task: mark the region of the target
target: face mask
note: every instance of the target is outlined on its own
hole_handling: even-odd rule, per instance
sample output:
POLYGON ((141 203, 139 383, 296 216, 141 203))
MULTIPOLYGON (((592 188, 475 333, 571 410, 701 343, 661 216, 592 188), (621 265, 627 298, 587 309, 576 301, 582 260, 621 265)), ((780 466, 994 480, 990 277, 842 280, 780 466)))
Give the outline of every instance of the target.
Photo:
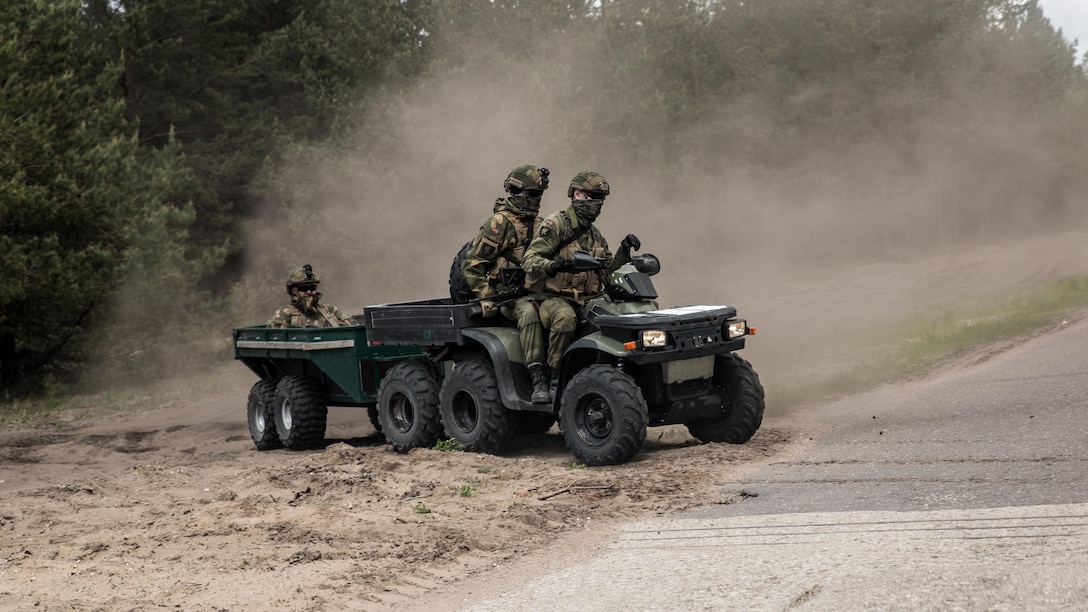
POLYGON ((542 196, 537 197, 533 197, 523 194, 509 196, 509 199, 513 206, 529 213, 535 213, 539 212, 542 196))
POLYGON ((579 218, 591 222, 595 220, 600 214, 604 201, 603 199, 595 199, 591 200, 573 200, 572 203, 575 211, 579 218))

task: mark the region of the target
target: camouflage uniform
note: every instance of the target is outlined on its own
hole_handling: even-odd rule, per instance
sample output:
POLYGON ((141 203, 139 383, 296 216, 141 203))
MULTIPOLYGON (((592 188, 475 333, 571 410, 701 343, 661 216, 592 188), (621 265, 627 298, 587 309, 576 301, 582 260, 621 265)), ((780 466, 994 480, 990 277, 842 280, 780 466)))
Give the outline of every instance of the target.
POLYGON ((307 264, 290 272, 286 284, 287 291, 291 297, 291 303, 287 306, 277 310, 274 316, 267 322, 266 327, 277 328, 315 326, 324 327, 354 326, 358 324, 353 318, 344 314, 336 306, 320 304, 321 293, 301 293, 295 289, 308 285, 315 287, 320 283, 320 278, 314 273, 311 265, 307 264))
MULTIPOLYGON (((513 289, 500 284, 499 275, 503 268, 520 267, 525 250, 541 220, 536 210, 529 210, 508 197, 496 199, 493 216, 481 226, 479 233, 474 240, 462 265, 464 278, 477 297, 485 299, 481 304, 486 316, 490 316, 496 305, 488 299, 513 289)), ((534 305, 523 297, 510 304, 503 305, 500 311, 507 318, 517 323, 520 331, 526 363, 542 363, 544 359, 543 330, 534 305)))
MULTIPOLYGON (((543 190, 547 188, 548 169, 524 164, 510 172, 504 184, 508 197, 496 199, 493 216, 483 223, 462 264, 461 270, 465 280, 477 298, 481 298, 481 308, 485 317, 495 316, 496 308, 495 299, 503 293, 523 289, 504 286, 500 280, 500 272, 505 268, 520 268, 525 250, 541 222, 538 213, 543 190)), ((534 302, 526 297, 519 297, 511 303, 504 304, 498 309, 503 316, 517 324, 526 364, 534 381, 533 402, 544 403, 550 399, 547 394, 547 381, 543 374, 545 355, 543 327, 534 302)))
MULTIPOLYGON (((274 317, 267 322, 267 327, 279 328, 312 326, 327 327, 354 326, 358 324, 353 318, 345 314, 333 305, 326 305, 315 302, 307 309, 301 299, 292 299, 291 304, 276 311, 274 317)), ((315 298, 319 299, 322 294, 314 294, 315 298)))
MULTIPOLYGON (((579 215, 576 202, 569 207, 546 218, 526 251, 523 264, 531 290, 535 292, 528 299, 539 300, 538 310, 541 322, 549 332, 547 355, 547 364, 554 370, 559 367, 563 354, 572 341, 578 322, 578 309, 589 299, 601 295, 604 290, 603 278, 630 260, 629 248, 624 244, 613 257, 606 240, 591 220, 579 215), (575 250, 583 250, 608 263, 603 271, 548 273, 557 260, 570 260, 575 250), (571 242, 567 239, 587 224, 587 229, 571 242), (569 242, 559 248, 564 241, 569 242)), ((579 182, 579 186, 601 187, 601 200, 608 192, 608 185, 599 174, 587 171, 575 177, 576 182, 580 177, 591 176, 600 179, 596 185, 587 185, 585 180, 579 182)))

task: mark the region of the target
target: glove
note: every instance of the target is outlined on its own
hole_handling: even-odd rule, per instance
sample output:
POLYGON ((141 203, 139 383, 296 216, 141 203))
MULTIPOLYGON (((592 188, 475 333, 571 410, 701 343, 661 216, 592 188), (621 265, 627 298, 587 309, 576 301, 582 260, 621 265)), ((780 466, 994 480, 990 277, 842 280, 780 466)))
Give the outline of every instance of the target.
POLYGON ((485 318, 493 318, 499 313, 499 309, 496 303, 490 300, 485 300, 480 302, 481 310, 481 316, 485 318))
POLYGON ((548 264, 546 270, 549 277, 553 277, 560 272, 571 272, 574 268, 573 261, 570 259, 558 259, 560 260, 555 260, 548 264))
POLYGON ((639 238, 633 234, 628 234, 621 242, 620 247, 629 251, 632 250, 638 251, 640 249, 641 245, 639 238))

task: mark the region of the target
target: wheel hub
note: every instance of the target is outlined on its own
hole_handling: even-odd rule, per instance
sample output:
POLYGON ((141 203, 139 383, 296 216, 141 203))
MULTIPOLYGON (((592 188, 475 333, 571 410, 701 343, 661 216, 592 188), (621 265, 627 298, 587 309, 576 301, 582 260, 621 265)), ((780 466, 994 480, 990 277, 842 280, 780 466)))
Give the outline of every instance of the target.
POLYGON ((452 412, 458 429, 465 432, 471 431, 475 429, 479 420, 478 410, 476 404, 468 394, 460 393, 454 399, 452 405, 452 412))
POLYGON ((407 433, 411 428, 414 422, 414 409, 410 400, 405 395, 398 395, 392 403, 393 410, 392 411, 393 423, 396 430, 401 433, 407 433))
POLYGON ((284 399, 281 405, 280 416, 286 430, 292 430, 292 414, 291 403, 289 399, 284 399))
POLYGON ((612 414, 608 404, 599 398, 596 398, 588 402, 584 409, 582 422, 587 433, 596 438, 607 438, 611 432, 612 426, 612 414))

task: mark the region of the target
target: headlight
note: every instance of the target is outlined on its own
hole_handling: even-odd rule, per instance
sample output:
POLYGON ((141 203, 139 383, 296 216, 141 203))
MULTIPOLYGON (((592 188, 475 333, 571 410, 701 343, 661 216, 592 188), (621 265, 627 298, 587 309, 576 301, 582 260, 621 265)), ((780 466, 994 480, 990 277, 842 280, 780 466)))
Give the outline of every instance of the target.
POLYGON ((727 323, 726 328, 727 338, 733 339, 747 335, 748 329, 746 321, 742 320, 732 321, 727 323))
POLYGON ((667 335, 665 331, 661 330, 644 330, 641 334, 642 346, 645 348, 654 348, 667 346, 667 335))

